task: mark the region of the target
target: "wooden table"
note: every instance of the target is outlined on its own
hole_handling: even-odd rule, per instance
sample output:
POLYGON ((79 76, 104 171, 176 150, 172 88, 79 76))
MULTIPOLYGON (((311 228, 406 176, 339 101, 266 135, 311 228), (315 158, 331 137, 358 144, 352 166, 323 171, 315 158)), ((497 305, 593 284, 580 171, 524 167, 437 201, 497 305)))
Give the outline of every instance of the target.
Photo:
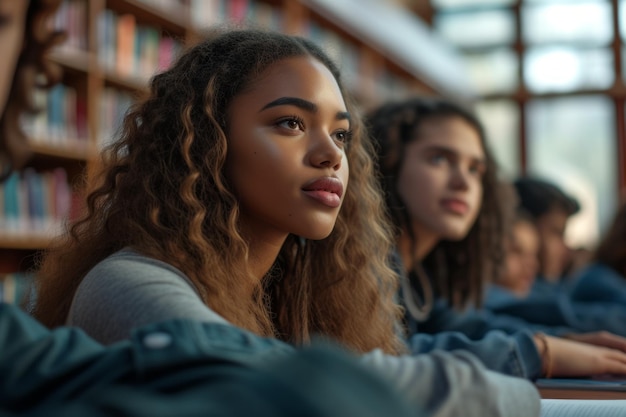
POLYGON ((589 389, 567 388, 538 388, 542 399, 587 399, 585 400, 593 399, 619 399, 626 400, 626 392, 621 391, 599 390, 595 389, 591 390, 589 389))

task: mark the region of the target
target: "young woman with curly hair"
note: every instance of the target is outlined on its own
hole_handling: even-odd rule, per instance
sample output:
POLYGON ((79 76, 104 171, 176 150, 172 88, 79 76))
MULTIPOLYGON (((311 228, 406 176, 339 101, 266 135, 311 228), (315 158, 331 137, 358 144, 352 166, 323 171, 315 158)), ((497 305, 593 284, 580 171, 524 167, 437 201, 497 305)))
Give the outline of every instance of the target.
MULTIPOLYGON (((336 67, 311 42, 242 30, 196 45, 170 69, 153 77, 149 96, 126 115, 121 137, 106 151, 101 184, 88 196, 88 212, 74 224, 68 237, 47 253, 40 270, 36 316, 49 327, 69 322, 84 327, 97 338, 109 343, 128 335, 130 325, 153 319, 142 311, 141 277, 116 276, 137 268, 154 268, 185 278, 206 306, 233 325, 298 344, 308 342, 314 333, 329 335, 361 353, 379 347, 390 353, 398 353, 401 343, 391 330, 397 310, 390 295, 395 291, 395 278, 383 255, 389 247, 390 236, 384 225, 379 193, 373 176, 369 148, 349 102, 344 103, 336 67), (266 80, 273 73, 289 75, 287 63, 307 62, 323 90, 314 94, 306 90, 314 87, 295 78, 266 80), (332 103, 331 111, 320 104, 290 97, 296 93, 332 103), (321 83, 330 79, 337 80, 337 85, 321 83), (285 69, 272 65, 283 61, 285 69)), ((180 315, 189 314, 174 287, 147 279, 156 293, 150 303, 163 302, 163 309, 180 300, 180 315)))
POLYGON ((406 350, 396 330, 400 309, 394 301, 398 278, 386 260, 392 241, 379 186, 374 175, 371 144, 362 130, 360 118, 344 92, 337 68, 317 46, 302 38, 262 31, 236 30, 217 33, 185 52, 172 68, 152 78, 149 96, 127 113, 120 138, 105 151, 101 178, 87 199, 87 209, 64 239, 47 252, 39 271, 36 316, 47 325, 75 324, 106 344, 131 337, 133 328, 162 320, 181 319, 243 329, 297 346, 307 345, 314 336, 330 339, 361 355, 360 360, 385 378, 417 408, 435 416, 538 415, 538 394, 529 382, 489 371, 468 352, 438 352, 427 355, 393 356, 406 350))
POLYGON ((395 226, 397 249, 394 261, 399 272, 403 275, 401 296, 406 308, 412 352, 425 352, 437 347, 446 350, 462 348, 472 351, 491 369, 532 379, 542 376, 578 376, 609 373, 626 374, 626 339, 612 334, 596 333, 573 335, 570 329, 535 326, 517 319, 492 315, 480 309, 485 283, 497 279, 502 272, 504 242, 514 201, 510 186, 506 186, 498 180, 496 164, 487 147, 482 125, 470 110, 449 100, 434 98, 414 98, 386 104, 371 113, 366 121, 379 152, 378 164, 388 210, 395 226), (545 335, 544 332, 588 342, 584 343, 545 335), (459 337, 459 331, 468 337, 459 337), (428 338, 424 333, 436 335, 428 338))

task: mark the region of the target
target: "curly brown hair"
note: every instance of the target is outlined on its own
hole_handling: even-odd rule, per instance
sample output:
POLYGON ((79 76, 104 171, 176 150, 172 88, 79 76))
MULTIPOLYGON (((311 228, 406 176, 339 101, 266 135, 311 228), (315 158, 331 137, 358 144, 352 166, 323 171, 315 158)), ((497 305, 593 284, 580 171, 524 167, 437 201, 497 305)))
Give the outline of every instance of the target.
MULTIPOLYGON (((403 230, 416 243, 410 226, 410 216, 397 190, 397 181, 406 145, 418 139, 419 128, 426 120, 453 118, 462 118, 478 132, 485 155, 486 169, 482 179, 483 193, 480 214, 466 237, 459 241, 441 241, 421 263, 430 275, 436 295, 445 299, 453 306, 464 309, 468 304, 481 305, 484 282, 498 277, 504 264, 503 241, 505 233, 507 206, 502 196, 503 184, 498 180, 496 163, 486 143, 484 129, 476 116, 462 105, 443 98, 429 97, 414 97, 403 101, 387 103, 370 113, 365 121, 378 148, 378 167, 388 210, 398 234, 403 230)), ((430 288, 417 288, 418 293, 427 294, 430 288)), ((432 285, 426 280, 422 280, 422 285, 432 285)))
POLYGON ((622 200, 622 202, 618 209, 608 230, 596 249, 592 258, 594 261, 605 264, 626 278, 626 195, 622 200))
POLYGON ((223 30, 185 52, 169 70, 152 78, 149 97, 132 107, 125 118, 121 137, 106 150, 100 185, 88 195, 86 215, 74 224, 65 239, 48 252, 39 272, 38 298, 35 315, 49 327, 64 324, 73 295, 84 276, 95 264, 124 247, 131 247, 148 256, 170 263, 185 273, 199 289, 205 303, 232 323, 261 335, 277 337, 295 344, 306 344, 314 334, 330 337, 360 353, 379 347, 390 353, 401 351, 402 343, 393 330, 400 309, 393 300, 398 278, 385 262, 392 240, 383 210, 382 194, 373 173, 372 148, 352 103, 347 102, 354 136, 346 152, 350 167, 349 184, 335 227, 329 237, 315 242, 295 236, 288 237, 270 274, 262 282, 247 270, 248 246, 239 229, 240 208, 237 197, 224 174, 224 165, 228 151, 227 109, 233 98, 254 82, 264 69, 283 59, 299 56, 311 56, 324 64, 332 73, 341 89, 339 71, 323 51, 308 40, 272 32, 253 30, 223 30))
POLYGON ((60 67, 47 59, 46 55, 52 47, 62 42, 65 37, 63 32, 51 30, 46 22, 56 11, 62 0, 31 0, 27 10, 24 31, 24 43, 16 67, 8 100, 0 121, 0 180, 6 178, 13 170, 21 168, 29 159, 31 155, 28 145, 28 140, 20 125, 20 116, 24 113, 37 111, 33 98, 33 91, 37 88, 46 88, 56 83, 60 80, 62 72, 60 67), (45 82, 41 82, 40 75, 44 76, 45 82))

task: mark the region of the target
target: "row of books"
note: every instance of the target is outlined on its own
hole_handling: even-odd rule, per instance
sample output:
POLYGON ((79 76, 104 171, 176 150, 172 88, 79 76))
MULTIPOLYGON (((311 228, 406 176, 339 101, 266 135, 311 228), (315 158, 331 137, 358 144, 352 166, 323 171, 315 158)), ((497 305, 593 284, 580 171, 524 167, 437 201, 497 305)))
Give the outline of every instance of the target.
POLYGON ((38 90, 35 96, 35 100, 40 110, 36 113, 25 117, 22 124, 25 131, 34 141, 47 142, 62 146, 87 146, 88 131, 87 124, 87 105, 85 92, 79 93, 75 88, 62 84, 58 84, 47 90, 38 90))
POLYGON ((229 21, 244 24, 248 23, 254 25, 282 31, 289 29, 302 36, 312 40, 325 49, 339 65, 350 89, 362 92, 368 88, 370 95, 395 98, 408 90, 407 84, 385 68, 371 68, 371 63, 367 62, 359 46, 349 40, 344 36, 331 29, 314 19, 302 19, 299 23, 299 27, 286 27, 282 10, 272 6, 266 2, 255 0, 191 0, 190 6, 192 22, 196 28, 203 28, 229 21))
MULTIPOLYGON (((191 0, 190 9, 192 22, 195 27, 201 29, 227 22, 233 22, 238 24, 249 25, 283 31, 289 29, 285 26, 283 10, 262 1, 248 0, 191 0)), ((295 32, 314 41, 330 53, 336 62, 340 63, 344 71, 358 75, 360 54, 357 47, 335 32, 321 26, 312 19, 302 19, 300 27, 295 28, 295 32)))
POLYGON ((50 20, 50 25, 56 30, 65 32, 66 38, 65 42, 59 46, 59 49, 80 50, 88 50, 87 39, 87 2, 83 0, 64 0, 59 7, 53 19, 50 20))
MULTIPOLYGON (((117 14, 114 10, 106 9, 98 17, 97 43, 99 64, 108 72, 133 80, 143 86, 152 75, 167 68, 183 48, 182 42, 164 34, 161 28, 139 24, 133 14, 117 14)), ((359 91, 370 90, 368 94, 384 97, 393 97, 406 90, 406 83, 384 68, 370 68, 371 64, 365 60, 359 46, 313 19, 301 19, 299 27, 290 29, 314 41, 326 49, 340 66, 350 88, 359 91)), ((224 22, 233 22, 258 26, 284 31, 288 29, 285 25, 285 14, 282 9, 261 0, 141 0, 151 6, 165 11, 180 9, 186 10, 194 27, 199 31, 224 22)), ((68 30, 69 39, 62 47, 85 49, 87 36, 85 27, 87 2, 83 0, 65 0, 57 17, 55 27, 68 30)))
POLYGON ((107 9, 98 16, 98 58, 100 64, 106 71, 144 83, 154 74, 167 68, 182 48, 182 43, 174 38, 163 35, 159 28, 138 24, 134 15, 130 14, 123 14, 119 15, 111 10, 107 9))
POLYGON ((248 0, 191 0, 190 6, 190 15, 193 26, 201 30, 211 26, 225 22, 232 22, 240 24, 251 23, 256 27, 261 27, 281 31, 285 31, 284 22, 284 14, 282 10, 267 3, 262 1, 248 0))
POLYGON ((408 86, 406 82, 383 67, 371 67, 371 63, 366 62, 366 58, 358 46, 344 37, 333 31, 321 26, 313 20, 307 20, 303 26, 299 29, 300 35, 312 40, 323 48, 339 66, 347 86, 350 90, 359 92, 363 94, 383 98, 395 98, 407 92, 408 86))
POLYGON ((127 92, 106 86, 101 93, 99 103, 99 120, 98 149, 106 146, 115 139, 123 122, 123 119, 128 109, 134 101, 134 97, 127 92))
MULTIPOLYGON (((41 110, 35 114, 27 116, 22 120, 22 125, 25 132, 34 143, 43 143, 53 145, 61 149, 68 148, 89 150, 86 108, 86 99, 73 88, 62 84, 58 84, 49 90, 40 92, 37 99, 41 110)), ((101 148, 110 142, 120 127, 124 116, 134 99, 130 93, 111 87, 104 87, 98 101, 99 109, 99 128, 96 146, 101 148)))
POLYGON ((65 169, 58 167, 51 171, 37 172, 30 166, 20 173, 15 172, 4 182, 0 184, 0 233, 4 236, 23 236, 27 235, 48 236, 53 236, 59 233, 64 222, 70 215, 72 204, 72 195, 65 169))

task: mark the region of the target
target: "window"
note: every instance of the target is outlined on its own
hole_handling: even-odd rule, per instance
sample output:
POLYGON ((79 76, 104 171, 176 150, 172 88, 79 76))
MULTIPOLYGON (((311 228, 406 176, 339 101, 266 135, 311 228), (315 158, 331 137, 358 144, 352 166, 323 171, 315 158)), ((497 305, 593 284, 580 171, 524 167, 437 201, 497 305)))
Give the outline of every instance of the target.
POLYGON ((552 42, 578 43, 594 45, 608 45, 611 41, 613 36, 612 29, 612 19, 611 6, 608 1, 600 1, 570 2, 557 4, 525 5, 522 9, 522 28, 523 38, 526 43, 537 44, 552 42))
POLYGON ((525 83, 531 91, 536 93, 553 92, 564 92, 588 89, 605 89, 611 87, 615 79, 612 51, 606 48, 600 49, 581 49, 569 47, 553 47, 549 46, 530 48, 526 55, 524 65, 525 83))
POLYGON ((479 94, 486 94, 506 92, 514 92, 517 88, 519 84, 517 74, 518 73, 519 61, 514 51, 510 48, 498 48, 483 52, 467 53, 465 57, 467 69, 469 73, 469 77, 474 87, 479 94))
POLYGON ((576 97, 532 100, 528 105, 528 172, 551 180, 579 199, 582 211, 573 218, 567 230, 570 243, 575 246, 593 244, 612 216, 617 202, 616 195, 616 158, 615 121, 613 105, 610 99, 604 96, 582 96, 576 97))
POLYGON ((479 10, 477 11, 444 13, 435 17, 434 24, 439 32, 445 39, 454 44, 462 47, 491 46, 510 43, 514 40, 515 34, 514 17, 509 11, 503 10, 479 10))
POLYGON ((480 6, 485 6, 512 5, 516 0, 433 0, 432 2, 434 7, 441 8, 453 8, 457 7, 480 6))
POLYGON ((487 139, 487 145, 492 152, 500 169, 502 176, 507 179, 511 180, 520 175, 519 150, 519 116, 518 107, 516 103, 510 100, 492 100, 479 103, 476 108, 476 112, 484 127, 487 139))

